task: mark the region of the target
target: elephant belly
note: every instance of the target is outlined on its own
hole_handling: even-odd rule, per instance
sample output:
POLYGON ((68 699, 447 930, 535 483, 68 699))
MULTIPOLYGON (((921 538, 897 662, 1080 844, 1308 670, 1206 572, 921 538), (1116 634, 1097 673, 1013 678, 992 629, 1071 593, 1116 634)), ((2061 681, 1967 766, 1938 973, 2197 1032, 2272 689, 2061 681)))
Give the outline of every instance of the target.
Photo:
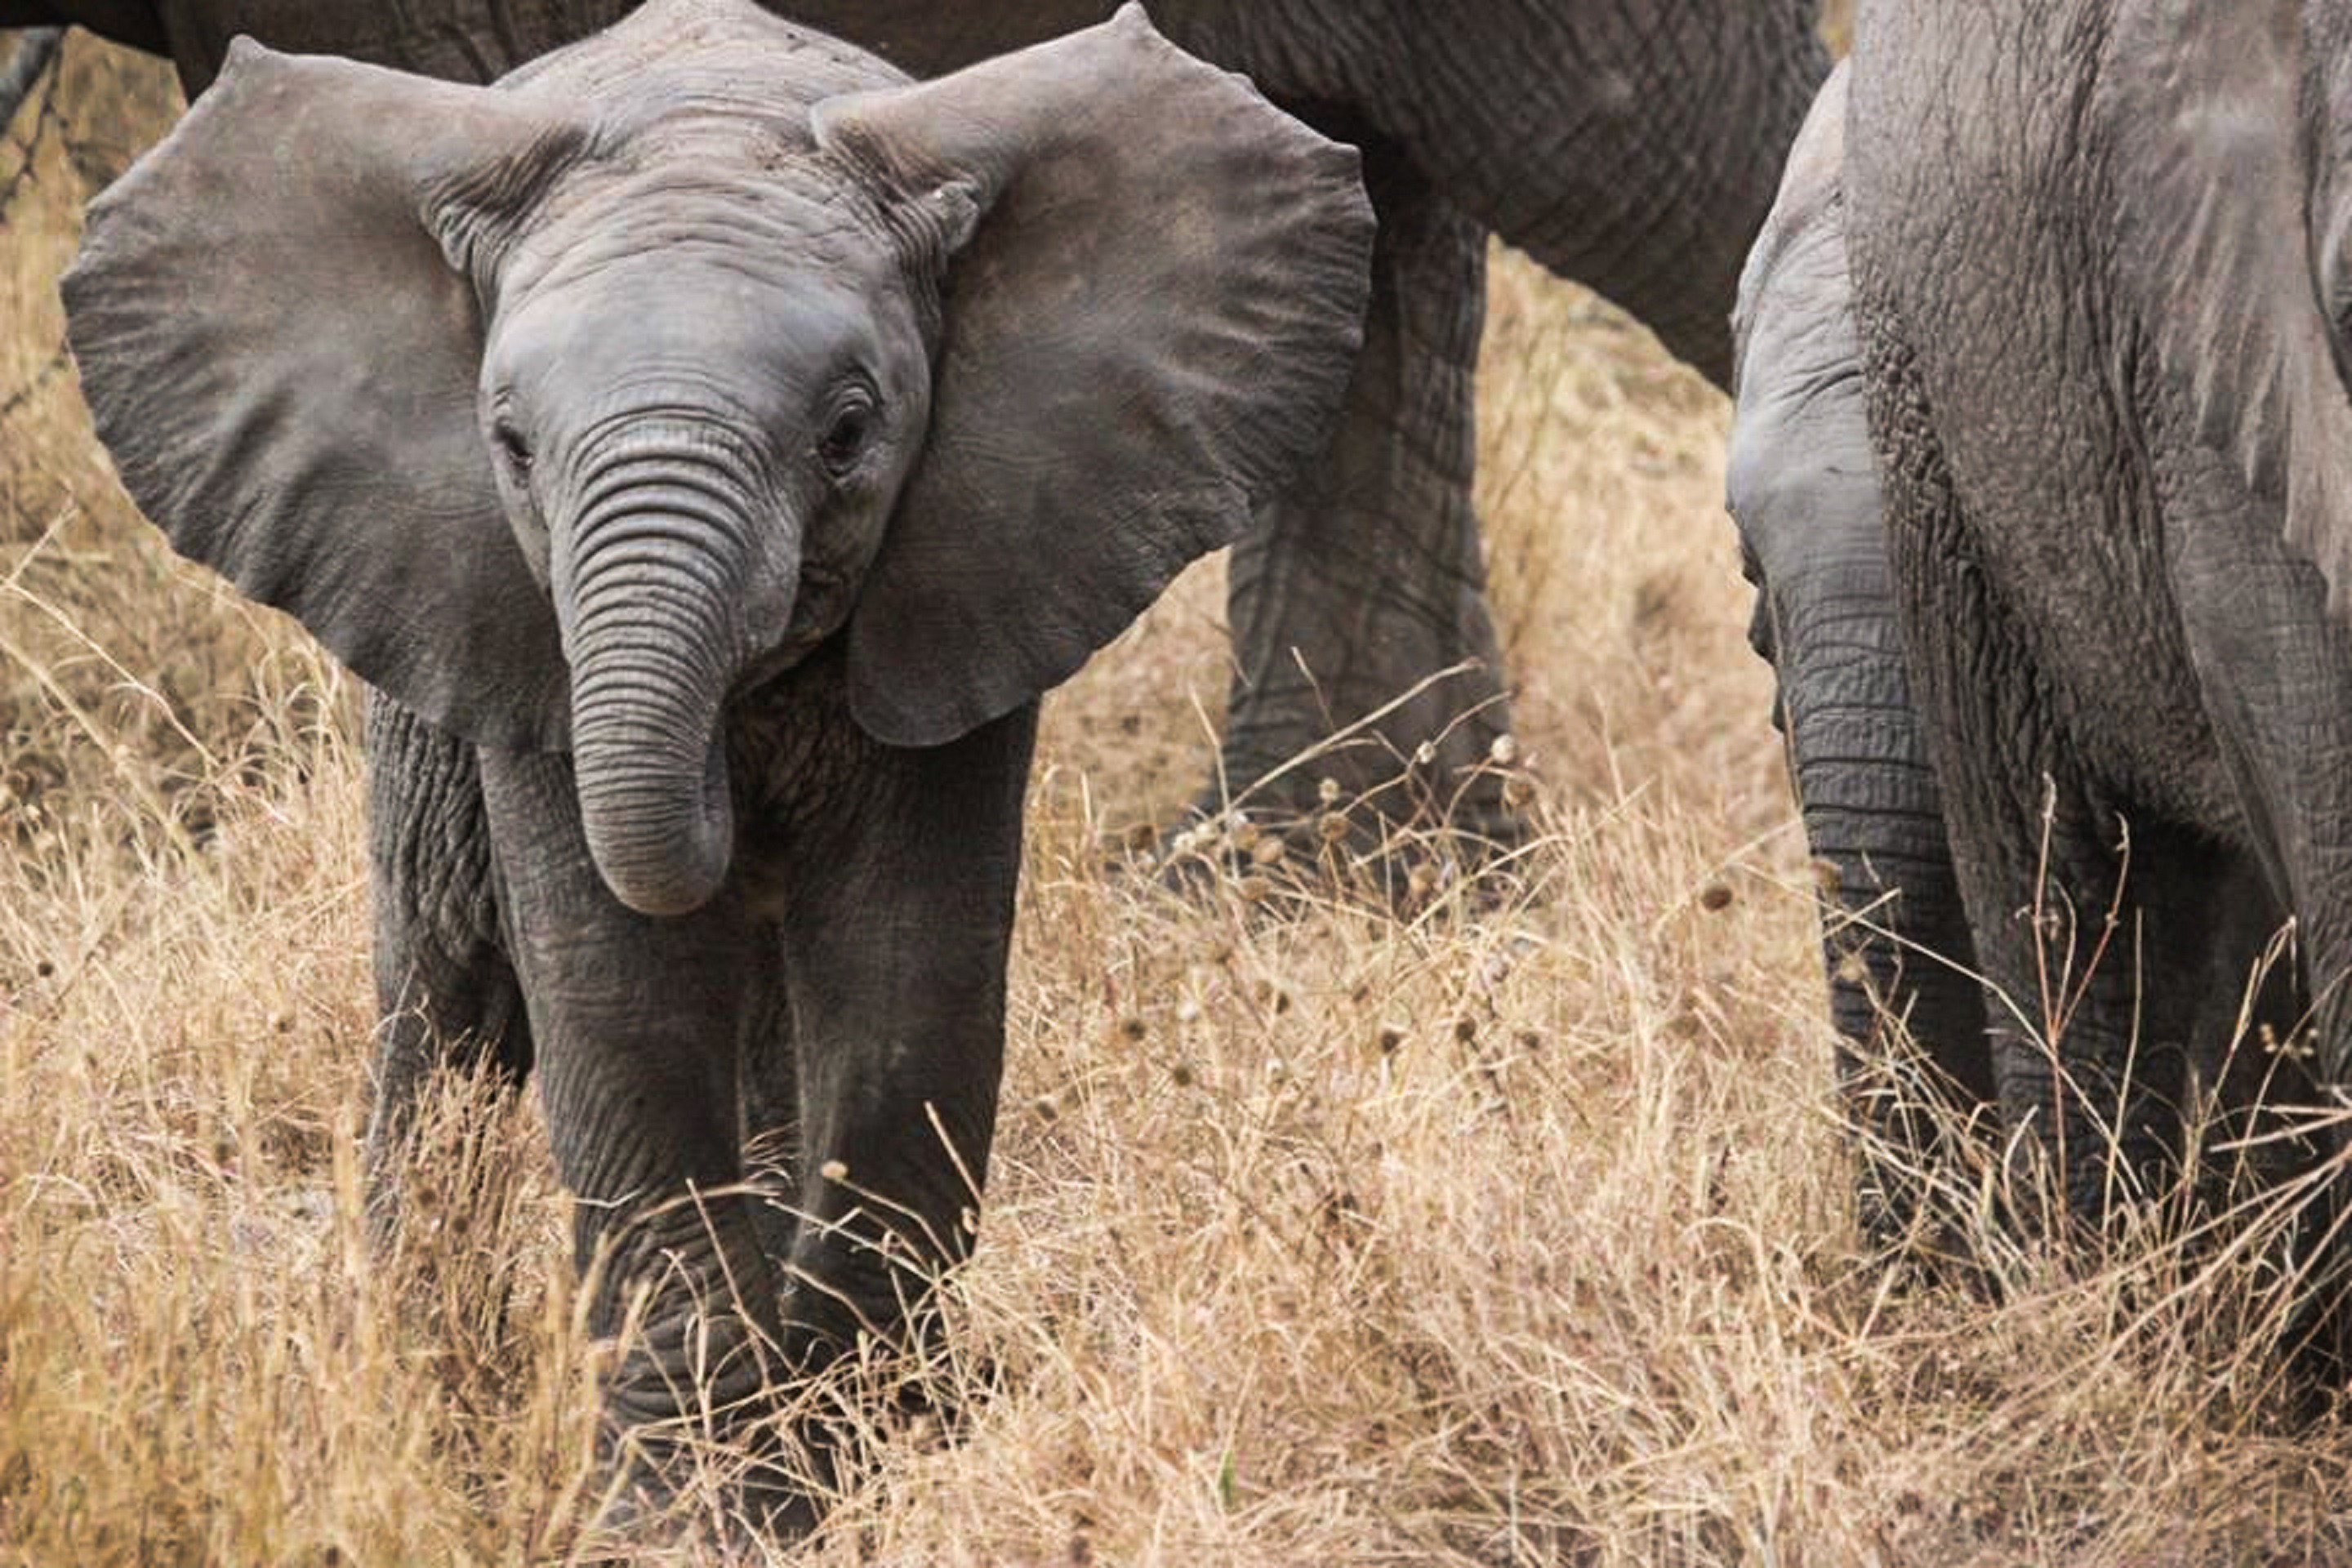
POLYGON ((168 0, 164 9, 175 60, 192 95, 216 75, 232 38, 246 34, 280 52, 333 54, 451 80, 487 82, 534 57, 609 26, 634 8, 634 0, 168 0))
MULTIPOLYGON (((833 35, 877 53, 908 73, 920 77, 935 75, 1104 21, 1116 8, 1115 0, 968 0, 947 5, 937 0, 761 0, 766 8, 788 19, 833 35)), ((1153 6, 1154 22, 1168 28, 1163 6, 1153 6)))

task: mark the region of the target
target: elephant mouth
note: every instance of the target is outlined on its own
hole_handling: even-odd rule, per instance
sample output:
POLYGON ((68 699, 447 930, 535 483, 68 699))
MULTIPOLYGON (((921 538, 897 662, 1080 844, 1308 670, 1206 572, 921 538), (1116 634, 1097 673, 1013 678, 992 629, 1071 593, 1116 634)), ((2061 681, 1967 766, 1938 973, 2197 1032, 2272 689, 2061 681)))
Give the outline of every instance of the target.
POLYGON ((800 667, 814 653, 839 633, 846 619, 846 574, 804 563, 800 574, 792 619, 780 641, 748 660, 730 685, 728 700, 730 704, 748 699, 800 667))

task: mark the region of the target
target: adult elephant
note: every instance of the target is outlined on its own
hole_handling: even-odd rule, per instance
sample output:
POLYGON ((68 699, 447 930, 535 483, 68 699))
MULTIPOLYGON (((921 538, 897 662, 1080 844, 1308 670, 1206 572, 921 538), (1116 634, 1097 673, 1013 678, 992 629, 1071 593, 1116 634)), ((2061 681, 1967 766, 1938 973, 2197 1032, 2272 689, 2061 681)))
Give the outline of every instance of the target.
MULTIPOLYGON (((72 342, 94 416, 132 495, 180 550, 296 616, 369 683, 373 866, 386 1036, 370 1173, 381 1184, 425 1066, 461 1040, 536 1073, 583 1262, 605 1254, 591 1326, 614 1333, 637 1298, 642 1331, 605 1390, 614 1425, 656 1461, 699 1411, 727 1436, 760 1435, 776 1410, 775 1374, 813 1372, 868 1332, 892 1337, 933 1276, 969 1247, 995 1120, 1006 965, 1035 700, 1239 521, 1227 500, 1286 483, 1323 445, 1359 346, 1372 235, 1357 159, 1159 37, 1133 6, 1113 22, 928 82, 741 0, 657 0, 619 26, 482 88, 247 46, 173 134, 99 202, 66 290, 72 342), (776 1202, 743 1186, 780 1167, 776 1202)), ((766 1500, 799 1519, 809 1500, 780 1481, 766 1500)))
MULTIPOLYGON (((1338 726, 1379 710, 1439 669, 1475 660, 1476 672, 1433 687, 1359 732, 1362 740, 1252 796, 1280 814, 1304 806, 1321 775, 1360 791, 1391 783, 1419 752, 1414 785, 1389 801, 1451 803, 1458 826, 1507 835, 1511 818, 1483 763, 1508 721, 1471 496, 1475 440, 1471 386, 1483 317, 1485 237, 1490 230, 1630 309, 1675 353, 1727 387, 1732 356, 1727 321, 1741 259, 1769 203, 1784 154, 1828 65, 1813 26, 1818 0, 1474 0, 1438 7, 1419 0, 1152 0, 1154 22, 1188 50, 1248 74, 1269 96, 1330 134, 1360 144, 1381 227, 1366 352, 1331 450, 1238 544, 1231 575, 1234 669, 1222 766, 1203 801, 1240 793, 1338 726)), ((624 0, 0 0, 0 26, 71 21, 173 58, 192 96, 210 80, 232 36, 245 32, 279 48, 341 54, 452 79, 480 80, 629 10, 624 0)), ((764 0, 771 9, 871 47, 924 76, 1100 20, 1112 0, 764 0)))
POLYGON ((2006 1000, 1990 1009, 1991 1073, 2011 1144, 2040 1155, 2071 1218, 2095 1224, 2112 1194, 2173 1154, 2181 1105, 2217 1087, 2247 1090, 2303 1064, 2245 1041, 2241 1013, 2266 942, 2291 920, 2304 1006, 2288 975, 2254 1009, 2308 1027, 2308 1068, 2323 1086, 2352 1088, 2352 402, 2345 378, 2352 261, 2352 8, 2338 0, 2065 0, 2060 4, 1876 0, 1861 17, 1846 129, 1843 218, 1869 437, 1884 487, 1893 598, 1979 970, 2006 1000))

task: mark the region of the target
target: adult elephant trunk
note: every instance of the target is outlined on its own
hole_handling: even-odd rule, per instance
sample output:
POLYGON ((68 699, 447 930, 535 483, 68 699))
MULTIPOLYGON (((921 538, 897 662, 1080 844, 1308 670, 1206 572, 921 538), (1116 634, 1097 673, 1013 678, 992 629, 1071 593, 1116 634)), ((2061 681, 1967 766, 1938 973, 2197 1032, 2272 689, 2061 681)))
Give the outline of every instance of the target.
POLYGON ((1772 655, 1779 676, 1790 767, 1811 847, 1829 896, 1824 938, 1832 964, 1833 1021, 1847 1038, 1864 1042, 1876 1035, 1882 1009, 1906 1016, 1910 1033, 1949 1076, 1983 1097, 1991 1093, 1978 983, 1961 972, 1971 961, 1969 931, 1948 844, 1942 803, 1911 700, 1881 551, 1864 548, 1841 558, 1810 563, 1795 584, 1768 583, 1772 655))
POLYGON ((585 480, 569 528, 558 528, 551 571, 572 674, 572 753, 584 835, 600 875, 622 903, 648 915, 675 916, 698 908, 717 891, 729 868, 734 829, 722 718, 730 688, 749 661, 744 611, 761 554, 782 562, 787 606, 797 558, 797 527, 782 552, 756 551, 751 509, 722 460, 674 439, 599 461, 585 480))
POLYGON ((1922 1096, 1957 1091, 1958 1110, 1990 1103, 1995 1094, 1983 1002, 1937 784, 1911 700, 1882 545, 1874 529, 1833 553, 1817 554, 1763 585, 1756 642, 1776 668, 1790 772, 1822 889, 1822 932, 1833 1022, 1842 1039, 1838 1072, 1851 1114, 1894 1158, 1865 1159, 1862 1219, 1870 1233, 1890 1240, 1906 1229, 1918 1205, 1911 1173, 1943 1167, 1944 1127, 1923 1112, 1922 1096), (1926 1085, 1888 1077, 1890 1020, 1898 1020, 1937 1077, 1926 1085))

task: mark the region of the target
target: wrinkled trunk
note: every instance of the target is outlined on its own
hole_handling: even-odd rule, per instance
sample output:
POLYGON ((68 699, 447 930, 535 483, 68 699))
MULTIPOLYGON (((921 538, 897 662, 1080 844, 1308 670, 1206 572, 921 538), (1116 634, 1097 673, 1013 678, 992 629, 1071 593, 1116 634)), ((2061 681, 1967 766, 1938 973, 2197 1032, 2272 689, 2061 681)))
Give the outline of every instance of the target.
POLYGON ((1912 704, 1883 563, 1867 551, 1811 567, 1796 584, 1769 584, 1792 779, 1829 898, 1825 917, 1835 1023, 1847 1038, 1868 1043, 1879 1031, 1882 1010, 1907 1017, 1910 1033, 1934 1062, 1961 1085, 1989 1096, 1991 1087, 1982 1036, 1983 1012, 1975 982, 1954 972, 1969 962, 1970 942, 1947 837, 1941 801, 1912 704))
POLYGON ((1810 562, 1789 582, 1767 580, 1769 654, 1778 674, 1790 767, 1822 893, 1823 942, 1833 1023, 1847 1044, 1840 1050, 1839 1075, 1850 1112, 1867 1135, 1890 1148, 1894 1160, 1865 1159, 1862 1194, 1864 1224, 1886 1240, 1906 1228, 1918 1205, 1906 1172, 1939 1168, 1940 1131, 1923 1102, 1957 1091, 1960 1110, 1991 1101, 1995 1092, 1982 996, 1937 785, 1909 691, 1883 557, 1868 539, 1839 558, 1810 562), (1904 1040, 1891 1032, 1896 1021, 1933 1074, 1905 1071, 1904 1040))
POLYGON ((715 893, 728 869, 734 833, 722 718, 729 688, 748 660, 740 611, 752 555, 748 511, 735 488, 711 462, 674 449, 650 454, 643 450, 600 465, 584 484, 572 527, 558 533, 554 584, 572 672, 572 746, 583 832, 600 874, 620 901, 645 914, 677 915, 698 908, 715 893))

